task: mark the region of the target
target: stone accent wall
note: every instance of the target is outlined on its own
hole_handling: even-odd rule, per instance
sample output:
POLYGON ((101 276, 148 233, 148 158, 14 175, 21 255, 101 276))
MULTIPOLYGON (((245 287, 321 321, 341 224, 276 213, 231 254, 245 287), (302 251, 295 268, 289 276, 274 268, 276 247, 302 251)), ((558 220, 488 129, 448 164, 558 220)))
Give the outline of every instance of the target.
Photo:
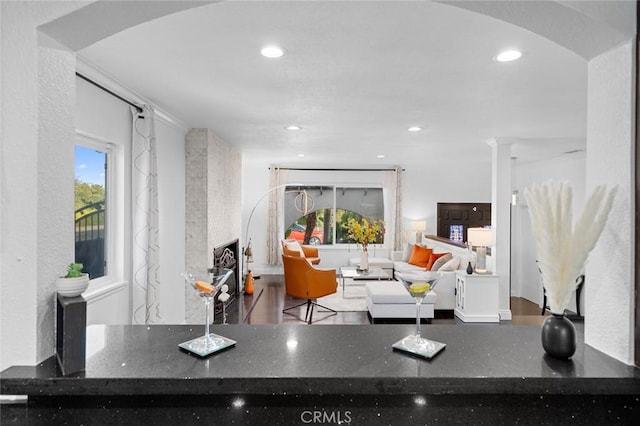
MULTIPOLYGON (((212 267, 213 249, 240 237, 241 231, 241 180, 242 160, 240 151, 224 141, 209 129, 191 129, 186 136, 186 144, 185 233, 185 268, 197 276, 206 277, 207 269, 212 267)), ((189 287, 185 292, 185 315, 187 323, 201 324, 204 319, 202 303, 196 291, 189 287)))

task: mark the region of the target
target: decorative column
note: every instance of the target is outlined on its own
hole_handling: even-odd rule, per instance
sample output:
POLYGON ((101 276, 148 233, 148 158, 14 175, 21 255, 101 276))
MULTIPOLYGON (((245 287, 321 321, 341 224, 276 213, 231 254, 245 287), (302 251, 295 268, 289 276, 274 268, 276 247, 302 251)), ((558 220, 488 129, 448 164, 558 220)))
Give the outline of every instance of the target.
POLYGON ((487 141, 488 145, 492 147, 492 226, 495 237, 495 243, 492 249, 492 256, 494 264, 494 273, 499 276, 499 314, 501 320, 511 320, 510 299, 510 264, 511 250, 510 246, 511 232, 511 192, 512 188, 511 179, 512 173, 511 146, 516 139, 494 138, 487 141))

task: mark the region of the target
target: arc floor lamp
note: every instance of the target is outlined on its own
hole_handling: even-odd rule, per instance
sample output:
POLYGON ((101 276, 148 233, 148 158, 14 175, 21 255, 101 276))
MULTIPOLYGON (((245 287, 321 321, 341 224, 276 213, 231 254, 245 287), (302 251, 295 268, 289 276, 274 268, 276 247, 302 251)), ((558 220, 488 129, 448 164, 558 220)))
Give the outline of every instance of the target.
MULTIPOLYGON (((306 185, 299 183, 288 183, 276 186, 270 189, 261 195, 255 203, 250 213, 246 226, 243 241, 247 242, 245 247, 242 250, 244 264, 246 261, 246 270, 243 263, 243 270, 245 293, 252 295, 253 279, 258 279, 260 275, 253 275, 249 268, 249 264, 254 262, 253 250, 251 243, 251 238, 249 237, 250 227, 255 211, 265 197, 273 192, 283 188, 295 186, 302 187, 306 185), (245 290, 250 287, 252 292, 250 293, 245 290)), ((300 193, 302 197, 300 204, 301 208, 298 208, 297 197, 294 201, 298 210, 305 215, 312 211, 313 207, 313 200, 312 198, 305 189, 297 189, 295 190, 285 191, 285 194, 295 192, 300 193)))

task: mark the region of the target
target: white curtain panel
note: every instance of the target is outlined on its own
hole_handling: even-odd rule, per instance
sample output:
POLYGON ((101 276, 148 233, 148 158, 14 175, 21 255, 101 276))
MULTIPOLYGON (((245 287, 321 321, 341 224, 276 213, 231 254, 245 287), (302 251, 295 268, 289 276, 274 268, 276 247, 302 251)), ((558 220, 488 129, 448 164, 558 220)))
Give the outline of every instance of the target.
POLYGON ((282 262, 279 253, 280 240, 284 235, 284 214, 283 205, 285 188, 285 184, 288 179, 288 170, 283 170, 277 167, 272 166, 270 170, 270 175, 267 226, 267 256, 266 260, 268 265, 277 265, 282 262))
POLYGON ((392 246, 392 250, 402 250, 403 245, 401 228, 402 226, 401 220, 402 216, 402 168, 384 171, 383 185, 383 189, 386 193, 385 198, 385 205, 389 206, 388 215, 388 223, 386 223, 386 237, 390 239, 392 246))
POLYGON ((155 114, 152 107, 145 106, 142 113, 132 108, 132 212, 133 226, 132 233, 133 237, 132 258, 132 324, 154 324, 163 322, 160 314, 159 247, 158 196, 157 179, 157 153, 155 131, 155 114))

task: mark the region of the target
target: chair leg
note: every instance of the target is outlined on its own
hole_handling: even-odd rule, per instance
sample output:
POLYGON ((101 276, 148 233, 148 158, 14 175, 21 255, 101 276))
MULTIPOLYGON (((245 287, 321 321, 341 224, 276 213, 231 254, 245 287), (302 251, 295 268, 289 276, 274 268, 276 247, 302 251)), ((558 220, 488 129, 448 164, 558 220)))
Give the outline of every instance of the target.
POLYGON ((319 304, 315 302, 313 302, 314 305, 324 309, 331 312, 331 314, 326 317, 337 315, 337 311, 334 310, 325 306, 319 304))
POLYGON ((308 324, 312 324, 312 319, 313 311, 315 306, 322 308, 330 312, 332 313, 322 318, 323 319, 327 318, 330 316, 337 315, 337 311, 334 310, 325 306, 321 305, 316 302, 310 301, 311 305, 311 315, 310 315, 308 320, 308 324))
POLYGON ((312 324, 312 320, 313 312, 315 304, 310 299, 309 302, 310 308, 308 320, 308 324, 312 324))
POLYGON ((304 305, 307 305, 304 321, 308 324, 312 324, 312 320, 314 308, 316 306, 320 307, 330 312, 326 317, 337 315, 337 311, 327 307, 319 304, 315 302, 311 299, 310 299, 305 302, 299 304, 282 310, 284 314, 286 314, 298 317, 301 321, 302 320, 299 316, 293 313, 289 312, 289 311, 300 307, 304 305))
MULTIPOLYGON (((299 304, 285 309, 283 309, 283 313, 286 314, 300 318, 296 314, 289 312, 289 311, 300 307, 306 304, 307 306, 307 313, 308 311, 308 302, 306 301, 304 302, 299 304)), ((305 321, 306 323, 306 319, 305 317, 305 321)), ((300 320, 302 320, 301 317, 300 320)))
POLYGON ((577 314, 580 318, 581 317, 580 306, 580 301, 581 291, 585 281, 585 275, 580 275, 577 280, 579 281, 576 288, 576 306, 577 314))
POLYGON ((308 299, 306 303, 307 304, 307 308, 305 318, 305 322, 309 323, 310 321, 310 315, 309 317, 310 311, 312 315, 313 308, 310 299, 308 299))

